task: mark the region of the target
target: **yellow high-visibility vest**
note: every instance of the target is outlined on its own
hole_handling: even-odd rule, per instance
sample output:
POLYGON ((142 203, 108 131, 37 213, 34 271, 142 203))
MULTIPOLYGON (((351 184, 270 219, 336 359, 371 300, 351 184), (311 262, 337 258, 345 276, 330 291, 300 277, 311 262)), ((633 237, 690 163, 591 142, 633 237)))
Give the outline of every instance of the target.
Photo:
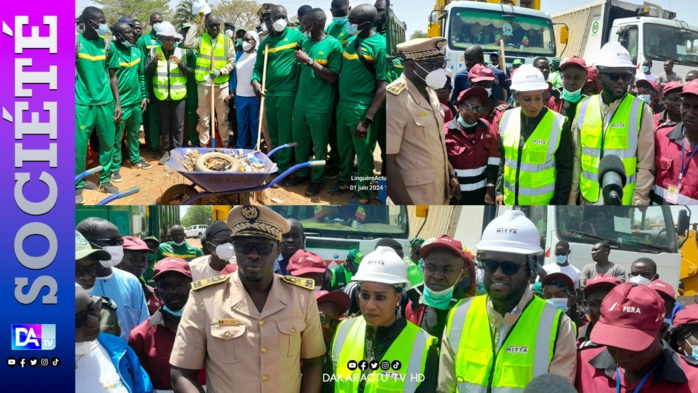
MULTIPOLYGON (((196 60, 195 79, 199 82, 205 82, 205 77, 210 74, 211 68, 211 59, 212 51, 214 58, 213 69, 219 70, 224 67, 228 62, 227 58, 230 45, 230 41, 229 37, 219 33, 216 40, 215 46, 212 46, 210 37, 207 32, 202 34, 198 50, 198 55, 196 60)), ((215 84, 222 84, 229 81, 230 74, 222 75, 222 74, 213 80, 215 84)))
MULTIPOLYGON (((153 89, 155 97, 159 100, 165 100, 169 97, 172 100, 183 100, 186 96, 186 88, 187 78, 182 72, 178 64, 169 61, 165 58, 161 46, 154 47, 154 54, 162 53, 163 57, 158 63, 156 73, 153 77, 153 89)), ((184 61, 184 51, 180 48, 174 48, 173 55, 184 61)))

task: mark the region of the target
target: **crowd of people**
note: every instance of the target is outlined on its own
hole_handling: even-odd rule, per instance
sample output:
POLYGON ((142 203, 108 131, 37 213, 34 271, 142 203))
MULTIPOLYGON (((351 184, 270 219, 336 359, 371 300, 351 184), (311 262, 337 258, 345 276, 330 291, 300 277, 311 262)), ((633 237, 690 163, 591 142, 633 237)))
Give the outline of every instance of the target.
POLYGON ((447 234, 430 239, 413 238, 406 253, 401 243, 389 238, 378 240, 374 251, 351 250, 344 263, 331 269, 321 257, 305 249, 305 233, 301 222, 283 217, 266 207, 246 205, 233 208, 225 221, 216 221, 207 227, 199 249, 188 244, 180 225, 170 228, 170 241, 124 235, 109 220, 88 217, 76 226, 76 392, 222 392, 488 392, 503 391, 542 392, 541 385, 558 392, 698 392, 698 305, 678 300, 674 285, 660 280, 654 260, 642 256, 631 265, 629 273, 614 262, 610 244, 600 241, 590 252, 593 262, 580 270, 569 263, 570 245, 561 240, 554 249, 554 262, 543 266, 539 231, 521 210, 507 211, 486 225, 475 254, 447 234))
POLYGON ((157 12, 150 16, 148 33, 142 22, 123 17, 109 27, 103 10, 87 6, 77 19, 76 56, 76 175, 85 172, 89 144, 102 168, 97 184, 80 178, 75 185, 75 204, 84 204, 83 189, 98 189, 111 195, 119 192, 114 184, 122 181, 121 168, 125 157, 133 168, 147 170, 153 167, 142 155, 147 150, 161 166, 167 163, 174 148, 189 147, 267 149, 294 142, 298 147, 280 150, 272 157, 281 173, 294 163, 302 163, 312 159, 326 161, 326 166, 300 169, 275 185, 289 188, 308 183, 305 196, 318 195, 327 179, 338 179, 328 192, 333 195, 353 193, 352 203, 370 204, 376 143, 385 152, 385 88, 389 75, 394 78, 401 69, 386 60, 387 13, 385 0, 351 6, 348 0, 331 0, 332 23, 323 10, 305 5, 298 9, 298 23, 292 23, 285 6, 264 3, 258 11, 260 23, 256 28, 238 29, 215 14, 205 2, 194 2, 191 22, 176 27, 157 12), (144 130, 144 145, 140 144, 139 131, 144 130), (214 122, 217 136, 211 135, 214 122), (111 30, 112 41, 105 39, 111 30))
POLYGON ((698 70, 687 72, 685 80, 673 70, 674 64, 671 58, 664 63, 664 72, 658 75, 651 74, 652 60, 647 60, 637 69, 627 50, 615 41, 605 44, 593 66, 577 56, 565 59, 538 57, 529 65, 516 58, 511 69, 499 64, 499 53, 491 53, 487 64, 483 49, 475 43, 463 51, 464 69, 454 75, 446 68, 445 49, 447 42, 444 38, 413 39, 397 46, 404 63, 404 74, 388 86, 387 102, 391 115, 387 120, 387 176, 388 196, 393 204, 481 204, 514 205, 619 204, 627 205, 676 204, 690 205, 698 202, 698 158, 694 156, 698 146, 698 80, 698 70), (622 180, 611 193, 603 184, 603 175, 610 171, 618 173, 622 180))

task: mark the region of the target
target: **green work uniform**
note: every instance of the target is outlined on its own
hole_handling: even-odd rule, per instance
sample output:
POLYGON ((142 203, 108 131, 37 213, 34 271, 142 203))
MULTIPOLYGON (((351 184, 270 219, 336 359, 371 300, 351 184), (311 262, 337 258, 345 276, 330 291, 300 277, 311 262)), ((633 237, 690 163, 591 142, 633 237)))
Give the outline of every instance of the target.
POLYGON ((346 22, 340 25, 333 21, 326 29, 326 34, 330 35, 340 41, 340 43, 344 48, 347 43, 352 37, 351 35, 346 32, 346 22))
MULTIPOLYGON (((326 167, 330 167, 339 169, 340 163, 339 149, 337 142, 337 135, 336 131, 337 127, 337 116, 336 111, 333 111, 330 129, 329 138, 328 137, 330 149, 329 156, 326 167)), ((338 25, 336 22, 332 22, 328 27, 325 32, 329 35, 339 40, 343 48, 352 36, 346 33, 346 22, 338 25)), ((350 153, 353 157, 354 153, 353 146, 350 146, 346 149, 350 149, 350 153)), ((333 106, 336 108, 339 96, 337 96, 333 106)))
POLYGON ((407 272, 409 281, 411 286, 416 286, 424 281, 424 276, 417 263, 415 263, 410 257, 405 257, 404 259, 409 265, 407 272))
POLYGON ((203 256, 203 254, 201 250, 188 244, 186 241, 180 246, 176 245, 171 241, 160 244, 158 248, 157 257, 158 261, 164 258, 171 257, 180 258, 185 260, 189 262, 190 261, 196 258, 203 256))
MULTIPOLYGON (((99 177, 100 184, 109 182, 111 173, 115 132, 114 114, 115 102, 110 83, 108 68, 118 68, 118 60, 111 50, 107 51, 108 42, 102 38, 92 41, 79 34, 78 39, 76 65, 75 92, 76 96, 75 129, 75 162, 76 174, 84 172, 86 168, 87 147, 92 130, 96 131, 100 147, 99 162, 103 169, 99 177)), ((76 188, 82 188, 85 180, 81 179, 76 182, 76 188)))
MULTIPOLYGON (((154 151, 160 149, 159 114, 156 105, 148 105, 147 109, 144 114, 145 120, 146 120, 143 124, 145 134, 145 138, 150 147, 154 151)), ((161 45, 159 38, 152 29, 149 33, 140 37, 137 43, 138 50, 141 52, 141 62, 145 66, 148 57, 152 48, 157 47, 161 45)), ((146 78, 146 86, 148 94, 148 97, 154 97, 152 84, 152 80, 150 78, 146 78)))
MULTIPOLYGON (((309 66, 302 66, 300 72, 299 86, 294 106, 292 125, 292 133, 293 139, 298 145, 295 149, 296 163, 307 162, 312 144, 315 160, 325 160, 327 156, 328 137, 337 90, 337 86, 323 79, 309 66)), ((318 42, 307 40, 303 43, 303 51, 309 55, 318 64, 338 74, 340 74, 343 50, 339 41, 330 36, 326 36, 322 41, 318 42)), ((319 183, 323 182, 324 167, 319 166, 312 168, 312 182, 319 183)), ((308 175, 308 168, 297 170, 297 176, 304 177, 308 175)))
POLYGON ((345 264, 334 267, 331 271, 332 275, 331 286, 331 291, 339 290, 343 290, 346 286, 351 280, 354 274, 349 269, 345 264))
POLYGON ((130 162, 135 164, 140 161, 138 132, 142 122, 141 105, 143 98, 147 98, 147 91, 144 74, 144 65, 142 61, 142 55, 136 47, 124 48, 112 42, 111 49, 118 62, 119 67, 115 71, 118 83, 118 88, 123 114, 121 123, 117 124, 114 148, 112 173, 119 172, 122 165, 122 158, 121 145, 126 132, 127 142, 130 162))
MULTIPOLYGON (((298 87, 298 80, 300 65, 296 62, 294 54, 296 49, 302 46, 304 39, 303 34, 295 29, 287 27, 278 37, 271 32, 261 43, 258 52, 251 81, 262 83, 263 70, 266 44, 270 45, 267 63, 266 97, 264 110, 272 145, 276 147, 292 142, 292 128, 290 120, 293 112, 295 98, 298 87)), ((282 149, 275 154, 278 170, 282 172, 289 168, 291 157, 291 149, 282 149)))
MULTIPOLYGON (((198 90, 196 78, 187 78, 186 88, 187 87, 186 95, 185 114, 185 122, 187 129, 189 141, 193 147, 199 147, 199 138, 196 126, 198 123, 197 107, 198 109, 198 90)), ((196 68, 197 51, 193 50, 186 50, 185 63, 191 70, 196 68)))
POLYGON ((376 89, 376 81, 386 81, 386 46, 385 39, 378 34, 365 38, 355 38, 349 41, 344 50, 341 76, 340 74, 339 93, 340 98, 337 109, 337 133, 340 156, 340 180, 347 183, 351 181, 354 158, 347 146, 353 145, 357 156, 359 181, 356 182, 356 190, 358 195, 363 198, 370 198, 369 186, 373 168, 373 152, 371 147, 376 145, 376 130, 369 130, 368 134, 364 139, 360 139, 353 134, 357 126, 364 119, 373 99, 376 89), (354 39, 360 39, 360 48, 366 61, 373 64, 376 72, 375 76, 363 64, 356 53, 354 39))

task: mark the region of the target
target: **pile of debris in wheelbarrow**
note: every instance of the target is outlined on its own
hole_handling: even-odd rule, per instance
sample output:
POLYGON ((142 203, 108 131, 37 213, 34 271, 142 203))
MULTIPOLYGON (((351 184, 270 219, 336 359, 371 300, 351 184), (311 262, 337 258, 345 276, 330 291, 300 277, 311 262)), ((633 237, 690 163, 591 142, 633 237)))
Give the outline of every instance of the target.
POLYGON ((228 152, 221 150, 215 149, 212 151, 200 154, 199 150, 193 150, 185 154, 181 162, 184 167, 189 171, 194 172, 235 172, 239 173, 262 172, 273 172, 277 169, 275 163, 270 167, 266 167, 263 161, 256 157, 253 152, 247 150, 247 153, 241 149, 233 149, 228 152))

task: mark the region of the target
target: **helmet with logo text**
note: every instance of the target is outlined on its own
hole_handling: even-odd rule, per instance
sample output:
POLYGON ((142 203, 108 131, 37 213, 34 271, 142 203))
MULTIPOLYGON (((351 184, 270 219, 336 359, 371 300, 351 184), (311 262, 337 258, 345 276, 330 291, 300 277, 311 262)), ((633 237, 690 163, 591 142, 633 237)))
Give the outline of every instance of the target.
POLYGON ((397 286, 409 287, 409 281, 407 273, 407 267, 405 263, 393 249, 389 247, 379 246, 372 252, 364 256, 358 268, 357 274, 352 277, 351 281, 364 282, 371 282, 382 283, 397 286))

